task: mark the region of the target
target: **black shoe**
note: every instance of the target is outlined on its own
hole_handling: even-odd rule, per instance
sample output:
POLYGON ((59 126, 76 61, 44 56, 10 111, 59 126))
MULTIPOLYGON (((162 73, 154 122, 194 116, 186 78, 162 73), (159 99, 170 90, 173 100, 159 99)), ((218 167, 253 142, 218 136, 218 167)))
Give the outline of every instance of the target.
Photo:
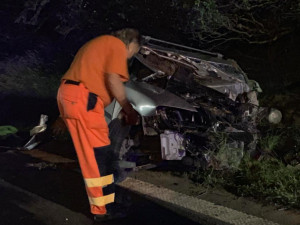
POLYGON ((109 214, 105 214, 101 215, 102 214, 98 214, 94 215, 94 221, 97 222, 102 222, 109 221, 110 214, 109 216, 109 214))
POLYGON ((112 207, 118 210, 128 211, 129 209, 132 205, 132 200, 129 192, 126 190, 118 186, 115 186, 115 203, 111 206, 114 206, 112 207))
POLYGON ((94 215, 94 221, 97 222, 104 222, 114 220, 125 218, 127 217, 127 213, 123 212, 119 211, 121 212, 115 212, 112 214, 96 215, 94 215))

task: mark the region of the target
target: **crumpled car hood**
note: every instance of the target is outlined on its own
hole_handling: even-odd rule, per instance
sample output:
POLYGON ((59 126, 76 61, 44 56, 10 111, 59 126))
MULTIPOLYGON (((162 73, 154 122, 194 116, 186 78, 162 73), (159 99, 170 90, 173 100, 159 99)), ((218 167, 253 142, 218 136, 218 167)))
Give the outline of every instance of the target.
POLYGON ((169 79, 179 73, 185 73, 185 79, 188 79, 201 85, 215 90, 224 94, 234 101, 238 95, 250 91, 250 89, 245 79, 245 74, 240 69, 234 61, 227 61, 216 59, 203 60, 199 58, 191 57, 174 52, 167 51, 151 47, 143 46, 140 52, 136 55, 136 59, 149 68, 154 73, 141 79, 144 81, 150 83, 154 80, 160 78, 164 78, 169 79))

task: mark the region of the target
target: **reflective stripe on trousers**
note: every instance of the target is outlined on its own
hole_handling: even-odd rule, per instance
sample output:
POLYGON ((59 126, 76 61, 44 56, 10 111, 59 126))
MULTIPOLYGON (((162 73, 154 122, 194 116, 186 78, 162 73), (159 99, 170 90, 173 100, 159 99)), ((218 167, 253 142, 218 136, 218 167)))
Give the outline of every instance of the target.
POLYGON ((107 211, 107 205, 114 202, 114 180, 111 167, 112 163, 113 152, 110 148, 110 141, 108 137, 109 134, 107 124, 104 115, 104 107, 101 99, 88 91, 83 84, 67 84, 63 81, 59 88, 57 98, 60 114, 67 126, 72 138, 76 151, 84 180, 92 214, 105 214, 107 211))

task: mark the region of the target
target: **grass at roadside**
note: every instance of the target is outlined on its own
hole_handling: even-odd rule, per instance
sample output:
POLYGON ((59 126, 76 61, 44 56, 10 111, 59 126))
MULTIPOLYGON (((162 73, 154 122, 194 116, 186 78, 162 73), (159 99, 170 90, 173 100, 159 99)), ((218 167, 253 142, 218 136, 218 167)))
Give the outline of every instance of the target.
POLYGON ((241 162, 237 168, 225 170, 212 170, 204 171, 200 169, 192 172, 188 176, 197 183, 201 183, 204 186, 208 187, 220 185, 226 189, 240 196, 250 196, 260 200, 267 201, 284 205, 287 207, 300 208, 300 133, 300 127, 287 127, 283 128, 273 127, 267 130, 266 130, 259 142, 261 155, 259 159, 252 159, 247 153, 243 158, 241 162))
POLYGON ((259 161, 248 159, 244 159, 244 160, 240 167, 240 170, 236 173, 231 186, 235 188, 238 194, 246 196, 252 196, 261 199, 263 199, 286 205, 292 206, 300 208, 300 169, 291 166, 287 166, 277 159, 270 158, 259 161))
POLYGON ((208 187, 211 186, 221 185, 226 189, 241 196, 250 196, 260 200, 266 200, 272 202, 279 203, 291 207, 300 208, 300 169, 295 167, 287 166, 278 160, 274 159, 270 159, 261 161, 253 160, 249 158, 247 159, 244 158, 238 171, 204 171, 198 170, 189 174, 190 178, 194 181, 208 187))

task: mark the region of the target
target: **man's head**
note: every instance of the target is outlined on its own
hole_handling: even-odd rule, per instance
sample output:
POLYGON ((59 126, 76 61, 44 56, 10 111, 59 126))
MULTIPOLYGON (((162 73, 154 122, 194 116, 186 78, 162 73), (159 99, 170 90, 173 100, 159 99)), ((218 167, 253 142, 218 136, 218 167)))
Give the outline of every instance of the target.
POLYGON ((134 29, 129 28, 126 28, 119 30, 112 33, 112 35, 118 38, 124 42, 126 46, 127 50, 127 58, 129 59, 138 52, 141 44, 141 37, 138 31, 134 29))

